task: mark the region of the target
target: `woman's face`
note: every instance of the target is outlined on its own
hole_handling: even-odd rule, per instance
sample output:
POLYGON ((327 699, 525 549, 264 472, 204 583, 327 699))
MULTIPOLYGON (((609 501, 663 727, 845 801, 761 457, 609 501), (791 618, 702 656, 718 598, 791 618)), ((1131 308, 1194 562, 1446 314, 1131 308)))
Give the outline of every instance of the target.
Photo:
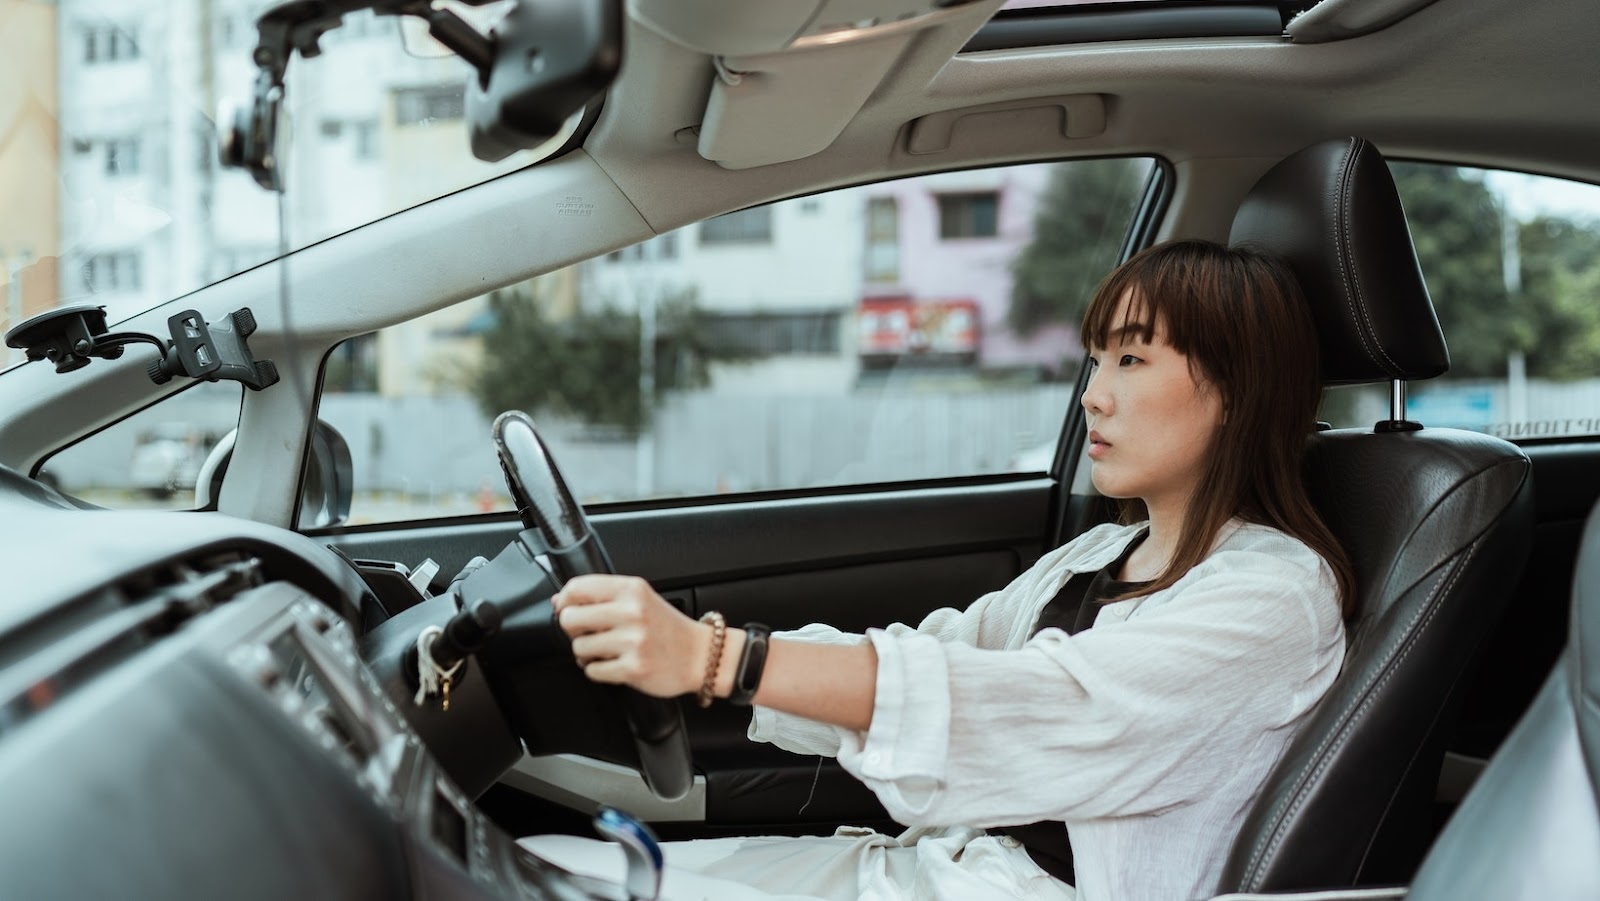
POLYGON ((1142 498, 1154 514, 1158 510, 1180 511, 1199 480, 1209 444, 1223 420, 1220 394, 1193 377, 1189 359, 1166 343, 1163 325, 1158 320, 1151 342, 1142 341, 1140 323, 1128 321, 1130 298, 1125 294, 1112 321, 1122 324, 1108 336, 1108 346, 1089 348, 1090 379, 1081 401, 1086 412, 1092 480, 1099 493, 1113 498, 1142 498))

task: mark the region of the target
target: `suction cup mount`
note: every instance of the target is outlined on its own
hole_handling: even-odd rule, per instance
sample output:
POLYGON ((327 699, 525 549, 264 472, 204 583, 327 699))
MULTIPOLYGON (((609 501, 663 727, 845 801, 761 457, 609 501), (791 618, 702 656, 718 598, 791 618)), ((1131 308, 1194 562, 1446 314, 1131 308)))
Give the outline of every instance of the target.
POLYGON ((147 373, 155 384, 163 384, 178 375, 215 381, 222 379, 238 381, 255 391, 266 388, 280 380, 273 362, 255 360, 245 341, 256 330, 256 321, 248 307, 233 313, 220 323, 210 324, 195 310, 187 310, 169 318, 170 342, 140 332, 108 333, 104 306, 77 304, 51 310, 26 320, 5 333, 6 346, 24 350, 28 361, 49 360, 61 374, 85 367, 92 358, 115 359, 122 356, 128 343, 149 343, 162 355, 147 367, 147 373))

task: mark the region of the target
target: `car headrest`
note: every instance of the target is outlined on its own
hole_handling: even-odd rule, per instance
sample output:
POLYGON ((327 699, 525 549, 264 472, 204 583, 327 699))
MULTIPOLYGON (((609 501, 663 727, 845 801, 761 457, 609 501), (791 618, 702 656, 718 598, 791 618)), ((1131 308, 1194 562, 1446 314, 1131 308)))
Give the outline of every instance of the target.
POLYGON ((1320 142, 1285 158, 1266 173, 1243 200, 1234 219, 1229 243, 1246 245, 1284 259, 1296 273, 1313 312, 1321 340, 1323 382, 1330 385, 1424 379, 1443 374, 1449 367, 1448 352, 1422 275, 1394 182, 1385 161, 1369 141, 1352 137, 1320 142))

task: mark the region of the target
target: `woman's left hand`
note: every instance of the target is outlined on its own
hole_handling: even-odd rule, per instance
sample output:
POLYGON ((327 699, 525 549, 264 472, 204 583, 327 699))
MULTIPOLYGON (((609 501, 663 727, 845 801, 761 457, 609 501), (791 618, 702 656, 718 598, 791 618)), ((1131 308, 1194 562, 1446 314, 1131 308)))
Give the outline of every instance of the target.
POLYGON ((652 696, 664 699, 700 690, 711 643, 711 626, 694 621, 668 603, 643 579, 629 576, 591 574, 573 578, 552 598, 560 628, 570 636, 575 657, 589 679, 603 683, 624 684, 652 696))

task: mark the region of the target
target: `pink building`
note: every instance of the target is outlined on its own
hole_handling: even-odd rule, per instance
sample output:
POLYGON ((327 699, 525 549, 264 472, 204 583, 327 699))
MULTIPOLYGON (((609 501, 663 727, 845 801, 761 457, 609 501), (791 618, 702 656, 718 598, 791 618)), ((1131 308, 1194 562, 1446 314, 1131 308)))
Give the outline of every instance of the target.
POLYGON ((887 360, 897 332, 908 332, 904 354, 922 353, 942 361, 967 362, 988 369, 1043 368, 1053 372, 1080 356, 1074 331, 1063 327, 1048 327, 1025 339, 1015 334, 1007 323, 1013 280, 1011 266, 1018 253, 1031 242, 1037 201, 1054 167, 1044 164, 937 174, 875 186, 866 203, 867 240, 860 336, 864 364, 876 363, 874 348, 887 360), (962 335, 970 336, 977 346, 962 348, 962 335))

